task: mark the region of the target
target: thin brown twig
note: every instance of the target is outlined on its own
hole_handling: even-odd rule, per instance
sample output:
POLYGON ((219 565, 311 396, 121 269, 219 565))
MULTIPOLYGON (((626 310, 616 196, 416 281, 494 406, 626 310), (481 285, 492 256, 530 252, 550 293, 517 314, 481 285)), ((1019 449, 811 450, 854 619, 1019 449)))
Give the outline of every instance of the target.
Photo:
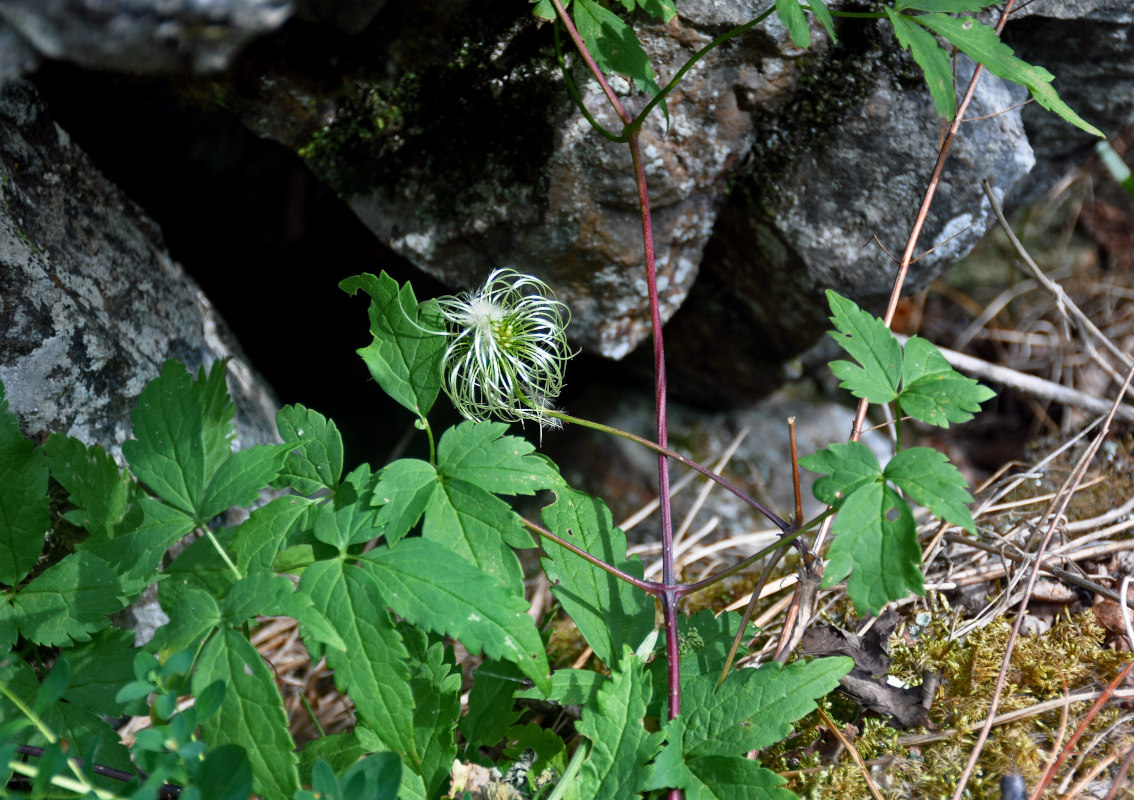
POLYGON ((846 750, 860 770, 868 789, 875 800, 884 800, 876 784, 871 777, 870 771, 857 749, 820 706, 817 710, 823 721, 846 750))
POLYGON ((1104 800, 1113 800, 1117 797, 1117 793, 1120 789, 1134 761, 1134 744, 1128 750, 1123 762, 1113 783, 1104 800))

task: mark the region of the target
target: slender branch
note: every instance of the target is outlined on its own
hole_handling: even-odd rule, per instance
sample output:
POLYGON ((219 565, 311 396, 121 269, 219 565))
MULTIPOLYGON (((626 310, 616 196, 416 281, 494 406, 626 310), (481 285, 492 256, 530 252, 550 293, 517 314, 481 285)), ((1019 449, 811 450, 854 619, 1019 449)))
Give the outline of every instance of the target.
POLYGON ((577 107, 594 130, 609 140, 618 143, 625 143, 625 137, 610 132, 593 117, 586 107, 571 75, 566 65, 561 46, 558 24, 553 27, 553 38, 555 46, 557 61, 567 89, 577 107))
POLYGON ((576 417, 558 411, 546 411, 547 415, 570 424, 575 424, 626 439, 632 441, 691 468, 705 476, 730 492, 749 505, 764 516, 784 533, 792 531, 792 524, 770 510, 714 471, 679 453, 638 435, 596 422, 576 417))
POLYGON ((586 46, 560 0, 552 0, 559 20, 565 28, 575 44, 578 51, 603 90, 611 105, 625 124, 631 124, 632 118, 625 110, 586 46))
POLYGON ((654 595, 660 594, 663 587, 658 583, 637 578, 605 562, 534 522, 520 516, 521 523, 535 534, 552 541, 612 575, 642 590, 654 595))

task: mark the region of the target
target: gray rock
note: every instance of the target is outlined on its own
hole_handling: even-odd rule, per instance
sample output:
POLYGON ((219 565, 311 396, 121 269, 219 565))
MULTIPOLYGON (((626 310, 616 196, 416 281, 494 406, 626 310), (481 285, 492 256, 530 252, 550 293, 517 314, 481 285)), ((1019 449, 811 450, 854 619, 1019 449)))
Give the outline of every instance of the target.
MULTIPOLYGON (((23 434, 40 442, 53 432, 69 434, 89 445, 100 444, 122 464, 121 445, 132 430, 129 417, 137 396, 169 357, 181 360, 192 370, 228 357, 228 385, 236 406, 237 447, 279 441, 273 417, 278 404, 271 391, 248 365, 226 327, 196 285, 167 254, 156 226, 98 171, 51 119, 30 84, 15 80, 0 89, 0 375, 11 411, 18 416, 23 434)), ((134 630, 137 644, 145 643, 166 620, 153 587, 123 613, 123 624, 134 630)))
POLYGON ((48 115, 31 85, 17 80, 0 89, 0 374, 12 411, 18 415, 24 435, 40 440, 57 430, 117 454, 130 431, 129 415, 140 392, 169 358, 178 358, 192 370, 229 357, 229 386, 236 402, 238 438, 243 446, 276 441, 274 396, 249 367, 223 322, 191 279, 170 259, 155 225, 97 170, 48 115))
MULTIPOLYGON (((293 0, 0 0, 0 29, 2 38, 11 38, 11 31, 16 31, 27 45, 42 57, 69 61, 92 68, 138 72, 153 72, 177 70, 212 71, 225 68, 239 49, 253 38, 278 27, 293 14, 293 0)), ((0 71, 0 81, 8 76, 0 71)))

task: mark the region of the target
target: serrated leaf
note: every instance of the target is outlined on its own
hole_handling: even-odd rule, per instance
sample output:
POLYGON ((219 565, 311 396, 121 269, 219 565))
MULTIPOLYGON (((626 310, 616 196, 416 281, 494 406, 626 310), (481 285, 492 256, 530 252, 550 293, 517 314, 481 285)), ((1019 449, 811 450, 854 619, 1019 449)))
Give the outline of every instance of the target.
POLYGON ((826 476, 817 480, 812 488, 815 497, 828 505, 839 508, 851 494, 867 484, 880 483, 883 477, 883 471, 874 453, 861 442, 851 441, 846 443, 836 443, 827 448, 799 459, 800 465, 809 470, 826 476))
POLYGON ((693 780, 685 789, 685 800, 798 800, 795 793, 782 787, 788 782, 772 771, 762 766, 756 761, 740 756, 705 756, 687 760, 686 765, 693 780))
POLYGON ((660 92, 647 55, 638 40, 633 30, 624 20, 593 0, 576 0, 573 13, 574 22, 589 51, 604 74, 616 73, 630 78, 640 91, 652 97, 660 92))
POLYGON ((957 13, 966 12, 977 12, 1000 1, 998 0, 896 0, 895 9, 899 12, 914 10, 930 12, 957 13))
POLYGON ((468 700, 468 712, 460 718, 459 727, 465 742, 465 753, 474 754, 480 746, 494 747, 499 744, 505 733, 521 716, 521 712, 514 709, 514 695, 522 688, 521 679, 522 673, 511 663, 500 661, 485 661, 477 672, 468 700))
POLYGON ((903 411, 924 422, 945 428, 951 423, 968 421, 980 408, 980 404, 996 395, 992 390, 954 370, 935 346, 926 340, 915 336, 905 342, 903 357, 903 385, 898 402, 903 411))
POLYGON ((645 677, 642 663, 628 646, 623 651, 617 668, 613 669, 610 680, 599 690, 593 702, 585 707, 575 729, 592 741, 592 749, 579 774, 578 784, 580 800, 602 800, 634 797, 643 786, 649 774, 647 764, 658 752, 662 744, 663 732, 648 734, 642 724, 651 693, 650 683, 645 677))
POLYGON ((780 741, 791 733, 792 723, 816 709, 815 700, 833 690, 854 665, 852 659, 840 657, 793 663, 785 667, 775 662, 766 663, 755 669, 737 669, 730 672, 718 689, 716 675, 706 674, 693 679, 684 688, 681 713, 685 718, 684 750, 687 757, 739 755, 780 741))
POLYGON ((546 654, 533 620, 525 613, 528 605, 521 595, 509 592, 500 582, 482 572, 438 543, 424 539, 403 540, 395 549, 379 547, 364 554, 360 563, 375 579, 387 604, 400 616, 412 623, 459 639, 471 651, 484 651, 489 657, 510 661, 545 691, 550 687, 546 654))
POLYGON ((837 43, 837 37, 834 28, 832 15, 826 4, 826 0, 809 0, 809 5, 833 42, 837 43))
POLYGON ((220 361, 215 363, 207 377, 202 367, 195 383, 182 364, 170 359, 163 366, 161 375, 144 387, 132 416, 134 438, 123 443, 123 452, 136 476, 166 501, 186 512, 193 513, 209 479, 227 455, 233 434, 231 405, 218 400, 218 386, 223 390, 225 364, 220 361))
POLYGON ((972 533, 976 533, 975 523, 967 505, 973 501, 967 489, 967 482, 960 472, 944 454, 930 448, 918 447, 903 450, 896 454, 886 466, 885 477, 894 483, 916 501, 927 508, 939 518, 955 524, 972 533))
POLYGON ((316 608, 308 595, 296 592, 294 583, 286 577, 267 573, 257 573, 238 580, 229 589, 221 605, 221 615, 230 625, 237 626, 257 616, 289 616, 301 623, 306 634, 311 635, 322 644, 343 652, 347 649, 345 643, 325 615, 316 608))
POLYGON ((291 534, 297 529, 306 526, 308 516, 314 507, 313 501, 293 496, 278 497, 266 505, 253 510, 248 519, 238 526, 231 541, 231 549, 238 567, 246 576, 256 572, 271 571, 276 557, 284 548, 291 534))
POLYGON ((128 506, 136 500, 135 485, 128 475, 121 470, 110 455, 99 445, 88 447, 78 440, 58 433, 53 433, 44 444, 43 448, 52 477, 68 491, 68 501, 77 507, 66 514, 68 521, 83 527, 95 538, 111 538, 116 535, 125 518, 128 506))
POLYGON ((529 699, 550 700, 562 705, 583 705, 591 701, 601 687, 609 679, 604 675, 590 670, 559 668, 552 674, 550 686, 546 688, 534 687, 520 691, 515 697, 529 699))
POLYGON ((108 615, 122 609, 127 602, 122 593, 120 579, 112 567, 92 553, 79 551, 67 556, 20 589, 11 600, 17 612, 16 621, 22 635, 39 644, 64 646, 89 640, 91 634, 109 625, 108 615))
MULTIPOLYGON (((115 717, 123 714, 123 708, 115 699, 116 692, 126 684, 134 680, 134 661, 137 651, 133 649, 134 635, 132 631, 111 628, 102 630, 93 635, 91 640, 68 650, 67 656, 71 669, 71 676, 64 697, 69 701, 99 714, 115 717)), ((144 703, 132 703, 134 713, 143 713, 144 703)))
POLYGON ((788 31, 795 46, 801 49, 807 49, 810 45, 810 32, 806 17, 798 0, 776 0, 776 12, 782 23, 788 31))
POLYGON ((169 621, 158 629, 147 648, 153 652, 167 657, 180 651, 195 647, 219 624, 221 617, 219 605, 213 595, 202 589, 190 586, 179 586, 170 581, 161 585, 159 595, 162 608, 168 609, 169 621))
POLYGON ((167 550, 196 527, 196 521, 185 512, 149 497, 141 497, 136 505, 141 518, 135 527, 110 539, 92 538, 78 544, 77 550, 89 551, 111 564, 122 578, 124 591, 132 596, 158 577, 157 571, 167 550))
POLYGON ((294 742, 288 731, 288 720, 273 675, 256 650, 241 634, 227 626, 222 626, 201 651, 192 680, 193 694, 199 694, 214 681, 223 681, 227 687, 219 712, 201 723, 203 738, 214 747, 235 743, 245 748, 252 767, 255 792, 266 797, 289 798, 299 789, 294 742))
POLYGON ((409 282, 401 287, 383 271, 379 276, 366 273, 345 279, 338 286, 352 296, 361 288, 372 298, 369 308, 370 329, 374 339, 369 346, 357 351, 382 389, 396 401, 422 418, 429 412, 440 390, 441 383, 440 364, 446 341, 444 336, 425 331, 442 331, 439 314, 432 311, 429 303, 420 308, 409 282))
POLYGON ((207 520, 233 507, 243 507, 253 504, 259 496, 259 492, 276 479, 290 452, 298 445, 295 441, 282 444, 256 446, 232 453, 220 464, 210 480, 197 506, 198 519, 207 520))
POLYGON ((16 417, 7 412, 7 403, 2 384, 0 384, 0 583, 14 586, 24 579, 35 563, 41 551, 49 525, 48 469, 42 452, 21 435, 16 417))
POLYGON ((303 447, 289 454, 282 470, 273 484, 280 488, 285 486, 293 488, 301 495, 309 496, 324 488, 334 491, 338 485, 343 469, 343 446, 341 434, 334 423, 323 415, 300 404, 283 406, 276 414, 277 427, 281 438, 285 441, 296 441, 302 443, 303 447))
POLYGON ((421 776, 428 794, 435 795, 449 773, 457 752, 454 734, 460 713, 461 676, 459 668, 446 660, 446 653, 442 642, 431 644, 424 652, 411 652, 410 683, 413 694, 414 738, 420 761, 414 765, 421 776))
POLYGON ((539 490, 563 486, 563 481, 554 463, 534 453, 535 447, 521 437, 503 435, 508 426, 499 422, 480 422, 466 421, 446 431, 442 436, 437 449, 438 471, 445 476, 466 481, 496 494, 515 495, 532 495, 539 490))
POLYGON ((887 7, 884 7, 898 41, 902 48, 911 52, 914 59, 922 71, 928 88, 933 99, 937 113, 945 119, 950 121, 954 118, 956 109, 956 95, 949 55, 938 43, 936 38, 923 28, 904 16, 887 7))
POLYGON ((902 353, 898 341, 881 320, 863 311, 854 303, 828 289, 826 295, 833 314, 831 320, 838 330, 828 334, 859 362, 859 366, 843 361, 832 362, 830 366, 835 375, 840 378, 842 387, 872 403, 888 403, 897 397, 902 367, 902 353))
POLYGON ((828 562, 823 581, 823 587, 832 586, 848 576, 848 592, 860 616, 878 613, 888 602, 905 597, 910 593, 924 594, 924 580, 921 570, 921 550, 917 538, 916 524, 908 504, 888 486, 876 482, 860 487, 847 497, 832 526, 835 539, 828 554, 828 562))
MULTIPOLYGON (((575 622, 583 636, 602 662, 610 666, 618 657, 624 645, 634 649, 653 628, 655 615, 653 598, 548 539, 541 543, 546 557, 540 561, 552 585, 552 593, 575 622)), ((567 488, 558 491, 555 503, 543 509, 542 518, 552 532, 605 562, 639 578, 644 575, 639 558, 627 559, 625 534, 614 525, 610 511, 602 501, 567 488)))
POLYGON ((317 539, 338 549, 340 553, 345 553, 350 546, 363 543, 378 537, 382 533, 377 526, 377 511, 364 505, 362 501, 356 501, 337 508, 330 504, 319 505, 314 513, 314 534, 317 539))
POLYGON ((381 504, 376 523, 385 536, 388 544, 393 545, 412 529, 424 512, 439 482, 436 470, 430 463, 416 459, 401 459, 391 463, 381 470, 372 501, 381 504))
POLYGON ((1039 104, 1057 114, 1068 122, 1087 132, 1100 137, 1104 136, 1101 131, 1084 120, 1060 99, 1051 84, 1054 76, 1044 68, 1029 64, 1016 57, 1011 48, 1000 40, 994 29, 970 17, 954 18, 938 12, 915 16, 910 18, 945 38, 994 74, 1007 80, 1026 86, 1039 104))
POLYGON ((345 651, 329 650, 326 654, 329 666, 333 669, 336 687, 350 695, 365 724, 373 729, 386 749, 409 756, 412 761, 417 761, 413 736, 413 701, 406 661, 408 653, 386 610, 386 601, 372 577, 356 566, 348 566, 337 560, 316 562, 306 570, 300 580, 299 591, 311 599, 315 608, 326 616, 345 644, 345 651))
POLYGON ((465 481, 450 479, 438 484, 427 504, 422 532, 424 538, 442 545, 485 574, 493 576, 505 586, 518 589, 522 581, 522 569, 511 546, 533 547, 532 539, 520 526, 516 516, 507 503, 476 485, 465 481))

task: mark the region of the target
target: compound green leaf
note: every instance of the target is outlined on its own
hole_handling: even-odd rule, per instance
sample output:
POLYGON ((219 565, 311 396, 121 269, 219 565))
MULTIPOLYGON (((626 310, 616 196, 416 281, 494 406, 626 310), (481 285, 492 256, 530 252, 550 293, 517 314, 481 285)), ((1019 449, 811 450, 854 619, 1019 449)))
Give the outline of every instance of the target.
POLYGON ((937 113, 942 117, 950 121, 955 117, 956 103, 956 94, 949 55, 938 43, 936 38, 925 29, 913 22, 910 18, 897 13, 893 9, 883 7, 892 25, 897 39, 902 48, 911 52, 915 61, 921 69, 934 102, 937 113))
POLYGON ((871 483, 858 488, 846 498, 831 527, 835 538, 829 552, 823 587, 832 586, 848 576, 848 592, 859 616, 878 613, 888 602, 905 597, 911 592, 924 594, 924 581, 921 569, 921 551, 917 538, 916 524, 909 506, 893 489, 880 483, 871 483))
POLYGON ((516 516, 507 503, 476 485, 464 481, 449 479, 438 484, 427 505, 423 527, 424 538, 443 545, 485 574, 493 576, 505 586, 518 588, 522 580, 522 571, 517 558, 510 546, 529 547, 533 545, 531 538, 520 526, 516 516))
POLYGON ((573 14, 574 22, 589 51, 604 74, 615 73, 629 77, 640 91, 652 97, 660 92, 648 57, 629 24, 594 0, 575 0, 573 14))
POLYGON ((775 662, 766 663, 755 669, 737 669, 730 672, 720 687, 716 688, 718 676, 711 674, 700 675, 685 686, 681 713, 685 718, 684 750, 687 757, 739 755, 778 742, 791 733, 792 723, 816 709, 815 700, 833 690, 854 665, 852 659, 840 657, 795 662, 785 667, 775 662))
POLYGON ((7 411, 8 406, 2 384, 0 384, 0 583, 13 586, 19 583, 33 567, 41 551, 49 525, 48 470, 43 455, 35 445, 21 435, 17 418, 7 411))
POLYGON ((181 363, 169 359, 163 366, 161 376, 148 384, 138 398, 138 404, 131 416, 135 438, 123 443, 123 452, 136 476, 167 502, 193 515, 208 481, 229 452, 234 431, 231 422, 233 410, 224 393, 225 365, 223 361, 215 362, 207 377, 202 367, 195 382, 181 363))
POLYGON ((888 403, 897 397, 902 368, 902 355, 899 343, 881 319, 861 310, 856 304, 828 289, 826 295, 833 313, 831 320, 838 329, 828 334, 858 361, 858 366, 842 360, 830 363, 831 370, 841 381, 840 385, 858 397, 867 399, 870 403, 888 403))
POLYGON ((114 538, 125 518, 129 505, 136 500, 135 484, 126 473, 119 469, 112 457, 99 445, 87 447, 77 439, 54 432, 44 444, 43 448, 52 477, 68 491, 68 500, 77 508, 64 514, 67 520, 86 529, 94 537, 100 539, 114 538))
POLYGON ((232 453, 221 462, 209 481, 197 507, 198 519, 207 520, 233 507, 251 505, 259 497, 259 492, 275 480, 292 450, 298 446, 296 442, 256 446, 232 453))
POLYGON ((810 30, 804 13, 799 0, 776 0, 776 12, 782 23, 788 31, 795 46, 801 49, 807 49, 810 45, 810 30))
MULTIPOLYGON (((651 597, 550 540, 541 542, 546 556, 541 562, 551 584, 553 594, 573 620, 596 655, 604 664, 611 665, 618 659, 624 645, 635 649, 654 626, 654 602, 651 597)), ((610 511, 602 501, 580 492, 565 488, 558 491, 555 503, 543 509, 542 518, 552 532, 605 562, 638 578, 643 577, 643 568, 637 556, 627 559, 625 534, 614 525, 610 511)))
POLYGON ((381 470, 372 501, 381 504, 376 523, 386 538, 388 544, 393 545, 412 529, 426 509, 439 485, 436 469, 429 463, 416 459, 401 459, 391 463, 381 470))
POLYGON ((800 465, 809 470, 826 476, 817 480, 812 488, 815 497, 830 506, 841 507, 847 498, 861 487, 873 483, 881 483, 883 476, 883 471, 872 451, 860 442, 851 441, 846 443, 836 443, 827 448, 799 459, 800 465))
POLYGON ((1084 120, 1060 99, 1051 84, 1054 76, 1044 68, 1029 64, 1016 57, 1011 48, 1000 40, 994 29, 970 17, 955 18, 939 13, 930 13, 909 18, 945 38, 987 69, 1002 78, 1026 86, 1039 104, 1057 114, 1070 123, 1091 134, 1102 137, 1102 132, 1084 120))
POLYGON ((159 592, 162 607, 171 620, 157 630, 153 639, 147 647, 150 651, 167 656, 194 647, 221 622, 221 612, 216 599, 208 591, 192 586, 180 586, 168 581, 161 585, 159 592))
POLYGON ((192 680, 193 694, 198 695, 215 680, 223 681, 227 688, 219 712, 202 721, 203 738, 214 747, 232 744, 244 747, 252 766, 255 792, 266 797, 290 799, 299 788, 294 742, 288 730, 288 720, 273 675, 256 650, 242 634, 223 625, 202 650, 192 680))
POLYGON ((438 470, 443 476, 464 480, 496 494, 515 495, 532 495, 538 490, 563 486, 563 481, 553 463, 537 454, 533 455, 535 448, 524 438, 503 435, 508 425, 498 422, 481 422, 465 421, 443 433, 438 446, 438 470))
POLYGON ((305 446, 288 455, 284 466, 277 479, 272 484, 278 488, 291 487, 301 495, 309 496, 324 488, 333 492, 338 486, 343 467, 343 446, 341 434, 334 423, 323 415, 300 404, 285 406, 277 412, 276 419, 280 437, 285 441, 299 442, 305 446))
POLYGON ((32 641, 42 645, 64 646, 89 640, 92 633, 110 625, 107 616, 123 608, 127 602, 123 595, 119 577, 111 565, 90 552, 78 551, 65 557, 19 590, 11 600, 17 611, 17 624, 22 634, 32 641))
POLYGON ((429 412, 439 392, 441 383, 441 359, 446 343, 440 318, 430 303, 419 305, 409 283, 401 286, 383 271, 377 278, 368 272, 340 281, 339 288, 352 295, 361 289, 371 297, 369 309, 370 329, 374 339, 370 345, 357 351, 382 389, 396 401, 422 418, 429 412))
POLYGON ((546 692, 550 687, 546 654, 534 622, 526 613, 528 605, 521 592, 511 592, 495 578, 482 572, 441 544, 427 539, 407 539, 394 548, 379 547, 363 555, 361 563, 381 588, 384 600, 398 615, 411 623, 458 638, 471 652, 483 650, 490 658, 509 660, 546 692))
POLYGON ((945 428, 951 423, 968 421, 980 408, 980 404, 996 395, 991 389, 955 371, 936 347, 926 340, 915 336, 905 342, 903 357, 903 386, 898 402, 903 411, 924 422, 945 428))
POLYGON ((650 682, 646 679, 642 663, 629 647, 623 649, 617 668, 613 669, 610 680, 600 688, 593 702, 584 707, 580 721, 575 728, 592 742, 592 749, 579 774, 579 800, 602 800, 634 797, 643 787, 649 777, 648 763, 660 750, 664 733, 649 734, 642 725, 651 694, 650 682))
POLYGON ((967 481, 944 454, 930 448, 918 447, 905 449, 896 454, 887 465, 884 475, 917 502, 929 509, 938 517, 961 527, 971 533, 976 534, 975 523, 967 504, 973 501, 967 489, 967 481))
POLYGON ((345 644, 345 651, 327 650, 326 655, 339 689, 349 694, 366 726, 371 728, 380 739, 384 748, 407 756, 412 763, 418 761, 413 738, 414 710, 406 660, 408 653, 386 610, 387 603, 372 576, 359 567, 333 560, 317 562, 304 571, 298 590, 311 599, 315 608, 325 615, 345 644))

